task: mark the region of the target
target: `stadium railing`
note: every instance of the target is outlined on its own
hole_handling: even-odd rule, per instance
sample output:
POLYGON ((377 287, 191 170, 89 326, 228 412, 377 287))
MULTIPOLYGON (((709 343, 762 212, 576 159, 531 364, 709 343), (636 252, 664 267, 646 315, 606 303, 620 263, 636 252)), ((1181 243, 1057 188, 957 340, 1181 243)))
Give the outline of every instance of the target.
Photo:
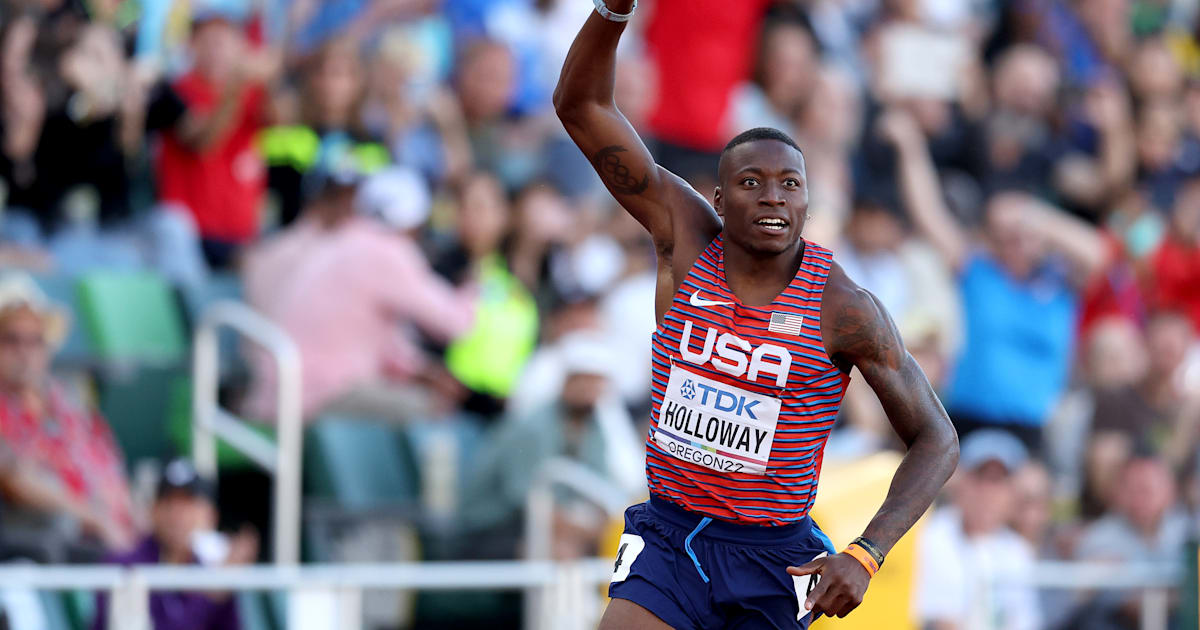
MULTIPOLYGON (((286 591, 288 595, 287 630, 329 629, 358 630, 362 628, 361 602, 363 590, 495 590, 524 589, 537 592, 545 604, 528 623, 568 630, 594 629, 604 602, 603 586, 611 575, 611 559, 597 558, 570 562, 537 561, 437 562, 392 564, 223 567, 175 566, 99 567, 12 565, 0 567, 0 586, 36 590, 93 590, 110 592, 113 604, 110 608, 109 627, 127 630, 149 630, 148 593, 159 590, 228 591, 286 591)), ((1045 562, 1036 565, 1033 582, 1036 587, 1074 590, 1142 590, 1141 630, 1161 630, 1168 627, 1169 591, 1177 587, 1183 570, 1176 564, 1112 564, 1045 562)))
POLYGON ((273 537, 273 557, 276 564, 291 565, 299 562, 300 552, 303 432, 301 409, 301 365, 299 351, 295 343, 285 331, 246 305, 232 300, 222 300, 211 305, 204 312, 195 333, 193 366, 193 456, 198 471, 212 480, 217 477, 217 440, 221 439, 274 476, 273 537), (220 349, 218 333, 222 327, 228 327, 259 345, 271 355, 277 366, 275 443, 251 429, 242 419, 220 407, 218 400, 220 349))
MULTIPOLYGON (((560 487, 568 489, 601 508, 610 520, 620 518, 632 501, 630 496, 605 478, 585 466, 564 458, 554 458, 542 464, 526 500, 525 530, 526 560, 533 562, 550 560, 553 535, 555 490, 560 487)), ((571 626, 579 617, 599 619, 599 604, 593 600, 581 600, 573 604, 548 598, 544 589, 532 587, 527 590, 524 602, 526 630, 551 630, 571 626)), ((609 564, 603 577, 607 580, 612 570, 609 564)), ((568 588, 564 594, 570 594, 573 590, 568 588)))
POLYGON ((1170 626, 1171 609, 1170 592, 1179 589, 1184 582, 1185 567, 1179 563, 1146 562, 1132 563, 1097 562, 1040 561, 1035 565, 1031 575, 1011 576, 997 575, 991 585, 1016 584, 1033 587, 1039 590, 1085 591, 1140 591, 1139 630, 1167 630, 1170 626))

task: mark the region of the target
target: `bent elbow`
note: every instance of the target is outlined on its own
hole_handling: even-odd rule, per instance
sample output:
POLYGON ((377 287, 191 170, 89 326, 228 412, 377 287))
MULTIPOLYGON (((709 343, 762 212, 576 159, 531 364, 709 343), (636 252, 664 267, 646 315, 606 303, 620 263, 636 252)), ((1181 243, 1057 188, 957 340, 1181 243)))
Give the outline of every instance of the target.
POLYGON ((560 83, 553 93, 552 101, 557 117, 565 123, 578 118, 581 104, 578 99, 572 97, 567 89, 560 83))
POLYGON ((573 87, 561 80, 552 97, 552 102, 557 116, 565 125, 576 124, 582 124, 587 120, 594 119, 597 115, 610 109, 615 109, 615 104, 609 99, 605 99, 590 92, 573 87))
POLYGON ((960 449, 959 440, 956 432, 952 427, 948 427, 943 441, 944 443, 941 450, 944 454, 945 460, 945 465, 948 478, 957 468, 959 459, 960 449))

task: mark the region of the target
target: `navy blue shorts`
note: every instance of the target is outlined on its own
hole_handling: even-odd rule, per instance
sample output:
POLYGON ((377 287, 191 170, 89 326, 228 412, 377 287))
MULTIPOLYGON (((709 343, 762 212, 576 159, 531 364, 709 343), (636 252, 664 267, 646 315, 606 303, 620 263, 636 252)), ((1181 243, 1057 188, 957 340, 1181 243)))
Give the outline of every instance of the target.
POLYGON ((796 578, 786 573, 786 567, 802 565, 823 553, 836 554, 827 536, 807 517, 800 523, 784 526, 748 526, 698 515, 654 496, 648 502, 628 507, 609 592, 610 597, 629 600, 647 609, 676 630, 740 629, 783 629, 808 628, 812 616, 800 610, 809 588, 809 576, 796 578))

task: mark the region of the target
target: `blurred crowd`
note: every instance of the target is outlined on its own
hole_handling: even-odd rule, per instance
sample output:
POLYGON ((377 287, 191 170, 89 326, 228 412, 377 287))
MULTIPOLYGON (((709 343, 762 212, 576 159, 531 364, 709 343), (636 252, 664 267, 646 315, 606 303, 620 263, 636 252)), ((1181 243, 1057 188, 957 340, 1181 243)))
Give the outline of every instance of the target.
MULTIPOLYGON (((71 315, 44 292, 46 278, 79 278, 98 271, 148 272, 171 286, 181 304, 199 304, 216 284, 232 284, 246 303, 288 332, 300 350, 305 422, 351 417, 398 426, 457 426, 481 438, 459 469, 455 527, 476 543, 452 557, 511 557, 523 552, 523 508, 539 463, 565 457, 634 496, 643 491, 641 442, 648 416, 656 252, 641 227, 617 207, 554 116, 550 97, 569 44, 593 6, 584 0, 6 0, 0 6, 0 347, 0 524, 6 555, 49 561, 249 561, 258 553, 252 530, 216 539, 215 494, 182 461, 163 467, 158 492, 140 492, 118 438, 123 417, 103 417, 88 399, 86 380, 55 362, 71 315), (47 544, 47 521, 62 535, 47 544)), ((768 125, 792 133, 806 154, 811 211, 805 237, 829 247, 852 278, 881 298, 963 436, 962 467, 918 540, 918 558, 945 570, 918 576, 914 611, 925 627, 940 629, 1136 628, 1139 603, 1116 594, 1041 594, 1018 579, 993 588, 972 574, 1029 575, 1038 559, 1179 560, 1200 516, 1200 4, 1188 0, 643 0, 620 46, 616 81, 617 104, 663 164, 711 197, 720 147, 739 130, 768 125)), ((850 459, 900 447, 871 391, 855 379, 826 457, 850 459)), ((274 360, 249 346, 222 388, 222 404, 268 426, 278 411, 274 360)), ((555 555, 595 554, 602 517, 566 500, 556 520, 555 555)), ((203 597, 161 608, 197 607, 223 628, 223 602, 203 597)), ((160 610, 158 628, 178 628, 160 610)))

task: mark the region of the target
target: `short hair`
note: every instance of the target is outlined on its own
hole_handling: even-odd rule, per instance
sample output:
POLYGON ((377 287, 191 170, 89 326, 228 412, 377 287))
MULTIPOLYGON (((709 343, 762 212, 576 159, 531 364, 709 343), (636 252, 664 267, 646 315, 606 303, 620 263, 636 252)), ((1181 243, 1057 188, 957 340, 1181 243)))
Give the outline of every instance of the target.
POLYGON ((774 128, 764 127, 760 127, 750 129, 739 134, 729 141, 722 151, 722 155, 734 148, 742 144, 762 140, 775 140, 784 143, 802 153, 801 149, 795 141, 786 133, 774 128))

